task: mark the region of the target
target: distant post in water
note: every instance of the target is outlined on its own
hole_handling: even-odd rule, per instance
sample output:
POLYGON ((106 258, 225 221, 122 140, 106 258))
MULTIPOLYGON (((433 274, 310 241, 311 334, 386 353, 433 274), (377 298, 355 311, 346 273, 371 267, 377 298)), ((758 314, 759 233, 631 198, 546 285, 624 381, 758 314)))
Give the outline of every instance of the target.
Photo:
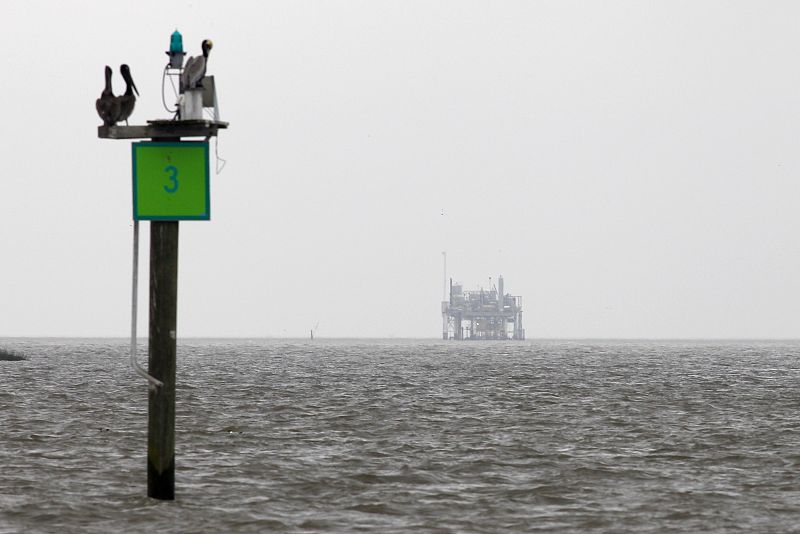
MULTIPOLYGON (((132 144, 133 208, 135 250, 138 250, 138 222, 150 221, 149 358, 147 373, 136 370, 150 381, 148 421, 147 474, 148 497, 172 501, 175 497, 175 413, 177 326, 179 220, 210 220, 209 139, 229 124, 218 120, 217 98, 213 81, 205 84, 213 93, 207 101, 213 102, 215 121, 196 118, 181 120, 180 111, 184 94, 177 95, 176 118, 171 120, 150 120, 147 125, 116 125, 121 119, 119 103, 113 100, 109 70, 107 66, 105 87, 96 106, 104 124, 98 127, 98 137, 106 139, 151 139, 132 144), (202 141, 185 141, 184 137, 202 138, 202 141)), ((183 77, 183 54, 181 37, 177 30, 171 36, 170 59, 163 74, 183 77)), ((203 41, 202 71, 194 70, 193 86, 203 87, 210 40, 203 41)), ((135 339, 132 339, 132 361, 135 368, 135 339)), ((136 266, 134 266, 134 289, 136 285, 136 266)), ((135 332, 135 301, 133 327, 135 332)))

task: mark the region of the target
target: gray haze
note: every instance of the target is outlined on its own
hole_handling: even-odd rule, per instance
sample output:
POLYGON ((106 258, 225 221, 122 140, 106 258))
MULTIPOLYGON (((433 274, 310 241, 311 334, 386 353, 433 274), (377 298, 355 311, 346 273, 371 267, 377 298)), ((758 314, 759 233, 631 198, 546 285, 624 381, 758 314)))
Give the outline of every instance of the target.
MULTIPOLYGON (((102 90, 104 64, 114 67, 115 92, 122 92, 119 64, 127 61, 142 95, 131 122, 168 117, 160 102, 161 75, 170 33, 177 27, 190 54, 198 54, 202 38, 215 40, 208 71, 217 77, 222 118, 232 124, 219 138, 219 154, 228 164, 212 181, 212 221, 181 223, 178 336, 304 336, 319 321, 319 336, 440 336, 443 250, 447 250, 449 274, 471 289, 503 273, 508 291, 524 296, 527 337, 795 337, 800 335, 800 251, 796 243, 800 220, 800 102, 798 2, 711 1, 505 2, 357 1, 263 2, 4 2, 0 19, 3 172, 0 181, 0 336, 125 336, 129 329, 131 238, 130 142, 97 140, 94 101, 102 90)), ((146 238, 143 244, 140 324, 146 324, 146 238)))

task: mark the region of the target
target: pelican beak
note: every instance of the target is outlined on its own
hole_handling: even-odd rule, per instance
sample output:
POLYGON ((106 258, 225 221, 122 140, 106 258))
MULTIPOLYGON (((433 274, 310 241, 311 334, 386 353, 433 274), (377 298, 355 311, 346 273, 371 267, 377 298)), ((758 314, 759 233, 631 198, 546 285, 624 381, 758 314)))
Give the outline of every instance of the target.
POLYGON ((131 79, 131 85, 133 89, 137 96, 139 96, 139 92, 138 89, 133 81, 131 79))

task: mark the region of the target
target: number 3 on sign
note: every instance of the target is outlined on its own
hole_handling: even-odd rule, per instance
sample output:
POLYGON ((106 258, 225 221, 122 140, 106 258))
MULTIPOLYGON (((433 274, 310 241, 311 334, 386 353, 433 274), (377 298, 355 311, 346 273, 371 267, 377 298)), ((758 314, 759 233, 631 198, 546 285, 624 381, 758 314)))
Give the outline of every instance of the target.
POLYGON ((173 165, 169 165, 164 169, 169 175, 169 179, 172 185, 168 186, 164 184, 164 190, 168 193, 175 193, 178 189, 179 185, 177 177, 178 173, 178 169, 173 165))

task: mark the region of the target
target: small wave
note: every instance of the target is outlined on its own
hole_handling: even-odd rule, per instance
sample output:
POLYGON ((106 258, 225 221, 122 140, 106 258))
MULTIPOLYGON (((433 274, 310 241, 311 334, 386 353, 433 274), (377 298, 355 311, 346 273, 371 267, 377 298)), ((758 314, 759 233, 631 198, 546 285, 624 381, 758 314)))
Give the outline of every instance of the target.
POLYGON ((378 503, 364 503, 346 508, 349 510, 372 514, 393 515, 399 515, 402 513, 400 510, 385 503, 380 502, 378 503))

